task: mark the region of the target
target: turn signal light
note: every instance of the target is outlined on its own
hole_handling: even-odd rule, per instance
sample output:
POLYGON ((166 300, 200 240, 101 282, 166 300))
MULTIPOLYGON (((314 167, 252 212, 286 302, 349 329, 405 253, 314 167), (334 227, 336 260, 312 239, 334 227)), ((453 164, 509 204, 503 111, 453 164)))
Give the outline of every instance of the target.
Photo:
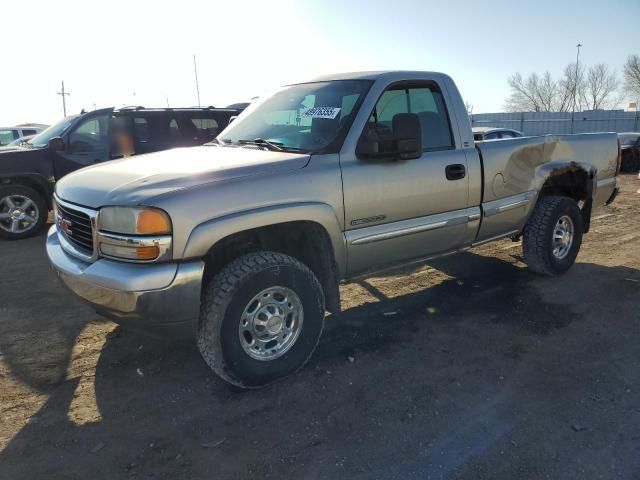
POLYGON ((167 215, 158 210, 149 209, 145 209, 140 211, 137 218, 136 233, 141 234, 167 234, 171 232, 171 226, 167 215))
POLYGON ((148 246, 134 247, 110 244, 108 243, 100 243, 100 250, 102 254, 109 257, 126 259, 131 260, 146 261, 155 260, 160 254, 159 246, 148 246))
POLYGON ((135 248, 138 260, 151 260, 156 259, 159 255, 159 248, 156 246, 147 246, 145 247, 139 247, 135 248))

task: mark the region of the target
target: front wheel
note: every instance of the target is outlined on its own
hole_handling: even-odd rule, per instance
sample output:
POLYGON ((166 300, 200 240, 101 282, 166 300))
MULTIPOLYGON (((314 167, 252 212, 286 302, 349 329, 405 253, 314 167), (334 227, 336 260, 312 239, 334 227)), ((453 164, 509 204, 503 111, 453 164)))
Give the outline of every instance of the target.
POLYGON ((525 226, 523 238, 523 245, 524 257, 529 269, 537 273, 553 276, 566 272, 574 263, 580 248, 584 229, 582 215, 575 200, 567 197, 557 196, 547 196, 539 200, 531 217, 525 226))
POLYGON ((322 332, 324 323, 324 298, 321 286, 312 271, 298 260, 283 254, 272 252, 258 252, 239 257, 221 270, 205 287, 197 336, 198 347, 205 361, 216 373, 229 383, 246 388, 263 386, 296 371, 303 366, 315 350, 322 332))
POLYGON ((32 188, 16 184, 10 184, 0 187, 0 236, 7 239, 14 240, 25 238, 32 236, 39 232, 47 220, 48 210, 46 202, 42 195, 32 188))

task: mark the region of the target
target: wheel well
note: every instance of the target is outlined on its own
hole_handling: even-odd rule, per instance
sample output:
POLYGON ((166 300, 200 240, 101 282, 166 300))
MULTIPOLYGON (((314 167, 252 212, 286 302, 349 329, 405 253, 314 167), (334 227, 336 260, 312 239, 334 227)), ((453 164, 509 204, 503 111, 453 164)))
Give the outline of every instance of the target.
POLYGON ((585 170, 579 169, 573 169, 568 171, 557 173, 548 178, 545 182, 541 190, 540 196, 558 195, 572 198, 578 202, 587 200, 591 195, 591 180, 590 176, 585 170))
POLYGON ((292 221, 266 226, 236 233, 224 238, 211 247, 204 259, 205 263, 204 280, 203 285, 232 260, 242 255, 260 250, 273 251, 289 255, 299 260, 311 269, 317 277, 322 286, 325 298, 326 308, 330 313, 338 313, 340 309, 340 302, 336 264, 332 245, 328 233, 320 224, 310 221, 292 221))
POLYGON ((540 198, 553 195, 565 196, 573 199, 579 204, 584 223, 584 232, 588 233, 590 226, 591 215, 593 198, 592 199, 593 191, 592 174, 580 168, 567 167, 562 171, 554 174, 546 180, 540 192, 540 198))
POLYGON ((20 185, 31 188, 40 193, 47 204, 48 208, 51 209, 52 207, 52 192, 49 191, 42 182, 39 181, 32 177, 25 177, 22 176, 18 177, 6 177, 0 178, 0 186, 13 185, 20 185))

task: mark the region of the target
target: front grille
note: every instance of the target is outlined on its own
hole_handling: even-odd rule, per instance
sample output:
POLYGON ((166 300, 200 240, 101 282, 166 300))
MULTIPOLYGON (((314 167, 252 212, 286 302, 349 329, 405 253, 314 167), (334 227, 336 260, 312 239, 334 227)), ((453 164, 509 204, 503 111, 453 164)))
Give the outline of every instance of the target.
POLYGON ((57 203, 58 215, 58 226, 68 241, 89 255, 93 255, 93 236, 91 219, 86 213, 57 203))

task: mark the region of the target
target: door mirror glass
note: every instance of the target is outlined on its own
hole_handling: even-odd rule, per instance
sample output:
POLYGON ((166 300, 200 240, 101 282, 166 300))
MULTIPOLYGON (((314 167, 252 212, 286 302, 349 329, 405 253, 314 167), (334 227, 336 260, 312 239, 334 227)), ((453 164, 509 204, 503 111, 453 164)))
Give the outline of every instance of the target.
POLYGON ((406 160, 418 158, 422 155, 422 134, 420 121, 418 115, 410 113, 398 113, 393 116, 391 123, 391 128, 381 123, 369 123, 357 147, 357 155, 362 158, 386 158, 396 160, 406 160))
POLYGON ((422 155, 422 134, 420 121, 417 114, 409 113, 400 113, 395 115, 392 120, 392 125, 396 154, 397 158, 401 160, 406 160, 418 158, 422 155))

